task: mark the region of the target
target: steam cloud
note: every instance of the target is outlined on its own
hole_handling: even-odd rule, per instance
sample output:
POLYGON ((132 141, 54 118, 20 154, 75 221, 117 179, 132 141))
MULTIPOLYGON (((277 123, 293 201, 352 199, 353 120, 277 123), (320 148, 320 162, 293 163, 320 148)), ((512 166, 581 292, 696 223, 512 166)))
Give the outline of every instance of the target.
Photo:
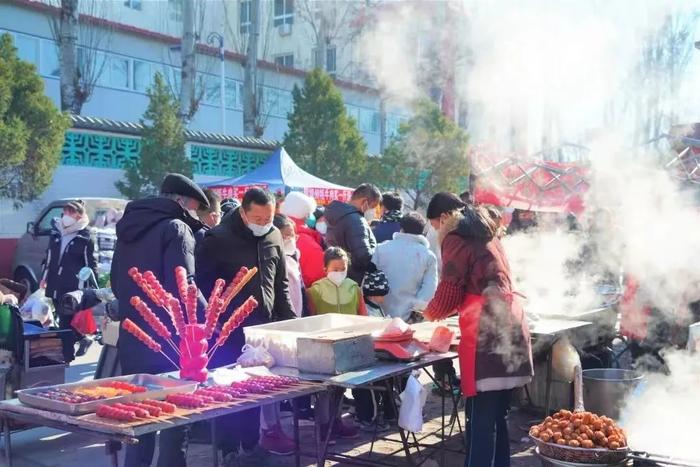
MULTIPOLYGON (((436 65, 448 60, 441 45, 449 33, 465 52, 455 53, 457 101, 468 104, 468 130, 473 143, 487 142, 528 154, 548 143, 581 142, 590 148, 591 179, 581 233, 570 233, 563 226, 535 234, 516 235, 504 240, 518 290, 528 296, 527 310, 543 314, 578 314, 597 305, 593 282, 607 271, 613 276, 623 272, 641 282, 639 297, 674 321, 687 320, 689 303, 699 299, 700 269, 697 256, 700 251, 700 219, 697 196, 683 190, 659 163, 659 155, 634 145, 637 105, 648 91, 637 67, 645 38, 659 29, 668 15, 697 8, 693 2, 652 0, 638 2, 616 1, 569 2, 540 0, 527 1, 506 0, 498 1, 450 1, 446 11, 450 21, 436 21, 442 2, 389 2, 393 13, 377 20, 363 48, 370 72, 386 95, 406 102, 425 94, 424 68, 414 36, 431 35, 434 39, 431 50, 436 65), (582 259, 581 252, 594 244, 598 270, 582 259)), ((700 375, 699 356, 672 354, 668 356, 671 377, 650 375, 646 392, 629 400, 624 423, 634 448, 698 459, 696 419, 675 414, 700 414, 697 392, 700 375)), ((664 102, 662 108, 674 108, 679 102, 664 102)), ((430 76, 440 86, 440 76, 430 76)))

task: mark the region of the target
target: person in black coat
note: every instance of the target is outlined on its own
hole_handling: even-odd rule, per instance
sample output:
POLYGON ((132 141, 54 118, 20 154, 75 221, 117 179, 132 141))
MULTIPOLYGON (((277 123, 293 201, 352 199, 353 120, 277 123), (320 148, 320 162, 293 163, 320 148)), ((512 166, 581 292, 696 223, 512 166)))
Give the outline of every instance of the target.
MULTIPOLYGON (((213 356, 208 368, 214 368, 234 363, 241 354, 241 349, 245 342, 243 327, 290 319, 295 317, 290 299, 281 233, 273 224, 276 203, 273 195, 255 187, 245 193, 241 206, 224 217, 220 225, 207 232, 198 253, 197 264, 203 267, 197 271, 197 281, 206 297, 210 294, 216 279, 221 278, 229 282, 242 267, 258 267, 258 272, 221 315, 219 325, 225 322, 234 310, 250 296, 254 297, 259 305, 248 317, 241 326, 233 331, 227 341, 213 356)), ((243 448, 240 461, 246 465, 255 465, 263 454, 258 450, 260 408, 217 419, 222 437, 218 442, 224 456, 237 452, 239 445, 243 448)))
POLYGON ((376 247, 376 240, 364 216, 377 207, 381 198, 381 194, 378 188, 371 184, 361 184, 353 193, 349 203, 334 201, 327 206, 324 214, 328 227, 326 238, 327 246, 336 246, 341 248, 349 254, 351 260, 348 272, 348 277, 360 285, 365 274, 369 270, 372 256, 376 247))
POLYGON ((403 201, 401 197, 398 193, 387 192, 383 194, 381 203, 382 209, 382 218, 372 229, 377 243, 381 243, 385 241, 389 241, 393 239, 394 234, 401 231, 400 221, 402 217, 403 201))
MULTIPOLYGON (((193 232, 202 228, 202 224, 196 217, 196 210, 202 205, 207 207, 208 201, 199 187, 186 177, 179 174, 167 174, 161 186, 161 197, 133 201, 128 204, 122 218, 116 225, 117 240, 111 268, 111 280, 112 290, 119 302, 119 314, 121 319, 129 318, 160 343, 164 352, 176 361, 176 357, 168 345, 152 331, 150 327, 129 303, 132 296, 140 296, 165 325, 170 326, 171 321, 166 312, 152 303, 128 274, 130 268, 137 267, 142 273, 151 270, 166 290, 175 297, 179 297, 175 276, 175 267, 183 266, 191 279, 194 275, 194 258, 195 242, 193 232)), ((156 374, 175 370, 165 357, 148 349, 132 335, 121 329, 117 346, 122 373, 126 375, 139 373, 156 374)), ((158 466, 178 467, 186 465, 186 429, 176 428, 161 431, 158 466)), ((138 444, 127 446, 125 465, 132 466, 150 465, 155 447, 155 434, 140 436, 138 444)))
POLYGON ((62 216, 53 222, 41 285, 45 288, 46 297, 52 299, 59 318, 59 329, 72 331, 61 335, 65 363, 71 363, 75 357, 75 343, 80 342, 78 357, 85 354, 92 341, 78 332, 71 326, 72 314, 64 314, 60 302, 64 294, 77 290, 79 286, 78 272, 85 267, 92 269, 96 281, 97 275, 97 263, 94 252, 95 248, 94 241, 89 228, 89 219, 82 200, 75 200, 69 202, 64 206, 62 216))

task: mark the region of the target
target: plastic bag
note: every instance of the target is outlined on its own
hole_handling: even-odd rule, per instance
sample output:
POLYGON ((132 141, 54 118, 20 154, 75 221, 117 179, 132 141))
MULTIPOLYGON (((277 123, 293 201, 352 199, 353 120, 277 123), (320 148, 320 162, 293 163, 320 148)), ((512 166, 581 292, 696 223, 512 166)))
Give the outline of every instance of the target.
POLYGON ((423 408, 426 402, 427 394, 427 390, 421 385, 416 376, 418 373, 414 372, 409 377, 404 391, 400 394, 401 404, 399 412, 398 424, 402 428, 410 432, 417 433, 422 431, 423 421, 423 408))
POLYGON ((78 312, 74 315, 71 321, 71 325, 75 330, 84 335, 87 335, 96 333, 97 329, 96 323, 91 309, 86 309, 78 312))
POLYGON ((30 295, 20 309, 20 312, 23 320, 28 321, 38 321, 45 327, 52 325, 52 316, 53 304, 45 295, 45 289, 40 288, 30 295))
POLYGON ((434 330, 429 345, 430 350, 442 353, 448 352, 452 344, 453 338, 455 333, 446 326, 437 326, 434 330))
POLYGON ((271 368, 275 363, 274 359, 272 356, 263 345, 257 346, 247 344, 242 347, 242 353, 237 360, 237 363, 243 367, 264 366, 271 368))
POLYGON ((380 336, 384 337, 399 336, 403 335, 410 331, 410 326, 404 321, 400 318, 393 318, 387 325, 381 333, 380 336))

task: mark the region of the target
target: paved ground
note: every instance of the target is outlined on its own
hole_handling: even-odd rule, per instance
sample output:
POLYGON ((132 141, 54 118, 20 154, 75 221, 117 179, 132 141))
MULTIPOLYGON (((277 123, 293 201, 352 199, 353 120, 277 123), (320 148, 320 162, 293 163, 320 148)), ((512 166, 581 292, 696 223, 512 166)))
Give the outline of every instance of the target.
MULTIPOLYGON (((104 455, 104 445, 98 440, 44 428, 38 428, 14 434, 12 439, 14 456, 13 465, 17 467, 56 467, 60 466, 89 467, 108 465, 107 459, 104 455)), ((527 421, 534 416, 521 411, 515 411, 510 418, 513 467, 528 467, 541 465, 532 452, 529 443, 521 441, 526 432, 527 421)), ((406 465, 404 453, 400 451, 393 456, 382 459, 377 454, 369 455, 371 435, 363 434, 360 438, 336 444, 332 450, 352 457, 366 459, 373 463, 381 460, 392 465, 406 465)), ((422 462, 425 467, 458 467, 464 464, 464 454, 447 452, 443 461, 442 452, 421 448, 421 453, 413 455, 417 463, 422 462)), ((72 367, 67 370, 67 380, 74 381, 92 378, 101 347, 95 343, 85 357, 78 359, 72 367)), ((208 444, 191 444, 188 456, 188 464, 197 467, 211 465, 213 452, 208 444)), ((427 421, 424 427, 426 432, 436 430, 440 427, 441 402, 439 397, 430 395, 424 412, 427 421)), ((399 449, 399 435, 388 436, 392 441, 380 440, 374 446, 374 453, 388 453, 399 449)), ((302 450, 313 453, 314 439, 313 426, 301 426, 302 450)), ((462 437, 456 427, 447 444, 449 448, 456 451, 463 448, 462 437)), ((273 457, 269 467, 285 467, 294 465, 293 457, 273 457)), ((285 426, 291 436, 291 416, 283 412, 285 426)), ((314 458, 302 458, 302 465, 307 466, 315 465, 314 458)), ((437 442, 438 438, 429 435, 423 442, 429 444, 437 442)), ((461 409, 460 418, 463 427, 464 414, 461 409)), ((328 462, 328 466, 345 464, 328 462)), ((5 465, 0 458, 0 466, 5 465)))

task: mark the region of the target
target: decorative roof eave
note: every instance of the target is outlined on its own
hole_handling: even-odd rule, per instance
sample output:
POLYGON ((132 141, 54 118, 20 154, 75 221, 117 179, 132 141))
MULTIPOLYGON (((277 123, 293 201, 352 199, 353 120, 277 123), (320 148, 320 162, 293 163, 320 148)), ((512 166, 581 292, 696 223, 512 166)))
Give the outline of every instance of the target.
MULTIPOLYGON (((280 146, 280 141, 271 140, 267 140, 251 137, 237 136, 213 133, 191 130, 185 130, 185 137, 188 142, 197 142, 207 144, 212 144, 262 150, 273 150, 280 146)), ((79 129, 118 133, 139 136, 144 126, 140 123, 119 121, 101 118, 70 114, 73 129, 74 128, 79 129)))
MULTIPOLYGON (((182 40, 178 37, 172 36, 93 16, 80 13, 79 20, 88 24, 142 37, 161 42, 171 46, 179 45, 182 40)), ((15 4, 49 14, 56 15, 60 14, 60 8, 37 0, 11 0, 15 4)), ((265 60, 258 60, 258 67, 301 78, 306 76, 307 72, 303 70, 281 66, 265 60)), ((342 88, 379 95, 379 90, 368 86, 340 79, 334 79, 335 83, 342 88)), ((218 48, 203 44, 197 44, 197 51, 203 54, 213 56, 219 56, 218 48)), ((224 52, 227 58, 242 64, 245 60, 245 55, 229 50, 224 52)))

